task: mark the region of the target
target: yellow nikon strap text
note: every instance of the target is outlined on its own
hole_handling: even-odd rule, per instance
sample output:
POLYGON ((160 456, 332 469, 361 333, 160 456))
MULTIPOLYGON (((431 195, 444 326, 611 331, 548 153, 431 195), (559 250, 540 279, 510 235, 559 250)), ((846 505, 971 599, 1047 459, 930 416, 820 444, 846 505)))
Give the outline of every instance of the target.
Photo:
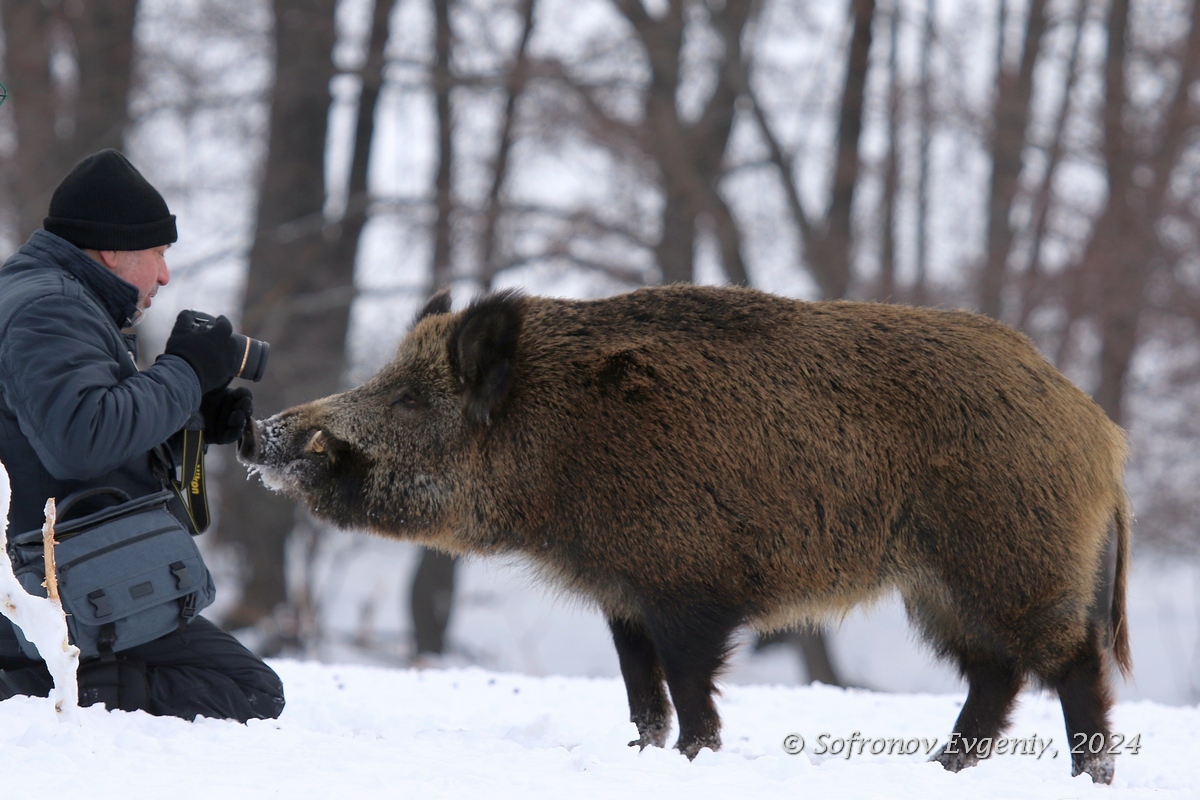
POLYGON ((205 486, 203 434, 202 430, 187 429, 183 430, 183 447, 180 490, 187 500, 187 505, 196 534, 204 532, 210 524, 210 517, 205 486))

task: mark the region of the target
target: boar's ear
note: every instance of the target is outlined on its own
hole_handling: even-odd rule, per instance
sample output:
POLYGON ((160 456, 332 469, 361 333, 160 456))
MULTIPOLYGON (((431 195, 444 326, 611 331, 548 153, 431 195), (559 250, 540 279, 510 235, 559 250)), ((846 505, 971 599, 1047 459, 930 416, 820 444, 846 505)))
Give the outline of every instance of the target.
POLYGON ((449 288, 444 288, 435 293, 427 302, 414 319, 413 325, 425 318, 429 316, 447 314, 452 308, 451 293, 449 288))
POLYGON ((510 387, 520 324, 519 304, 520 298, 517 293, 507 291, 487 296, 474 302, 464 313, 460 324, 452 339, 452 360, 465 395, 465 408, 468 418, 482 424, 488 423, 492 411, 504 398, 510 387))

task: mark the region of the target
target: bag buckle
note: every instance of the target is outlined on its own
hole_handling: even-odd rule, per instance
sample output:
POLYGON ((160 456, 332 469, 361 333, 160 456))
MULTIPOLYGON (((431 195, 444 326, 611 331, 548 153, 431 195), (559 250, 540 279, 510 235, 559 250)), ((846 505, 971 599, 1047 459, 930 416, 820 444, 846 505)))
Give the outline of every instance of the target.
POLYGON ((192 619, 197 613, 197 609, 198 593, 194 592, 181 598, 180 613, 180 620, 177 629, 177 633, 183 633, 192 619))
POLYGON ((183 561, 176 561, 169 565, 171 572, 175 579, 177 589, 189 588, 192 584, 191 575, 188 567, 183 561))
POLYGON ((110 602, 103 589, 99 589, 92 592, 87 595, 87 600, 94 606, 96 617, 104 617, 113 613, 113 609, 110 602))
POLYGON ((114 652, 117 636, 114 622, 109 622, 100 626, 97 637, 97 648, 100 658, 105 661, 110 661, 115 658, 114 652))

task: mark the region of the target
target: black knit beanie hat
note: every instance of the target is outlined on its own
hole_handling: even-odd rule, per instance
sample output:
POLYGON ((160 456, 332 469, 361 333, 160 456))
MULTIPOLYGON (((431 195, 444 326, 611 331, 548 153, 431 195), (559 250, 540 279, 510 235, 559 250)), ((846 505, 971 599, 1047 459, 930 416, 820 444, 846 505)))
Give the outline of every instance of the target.
POLYGON ((72 169, 54 191, 43 228, 82 249, 128 251, 149 249, 175 242, 178 238, 175 221, 162 196, 120 152, 114 149, 106 149, 85 158, 72 169))

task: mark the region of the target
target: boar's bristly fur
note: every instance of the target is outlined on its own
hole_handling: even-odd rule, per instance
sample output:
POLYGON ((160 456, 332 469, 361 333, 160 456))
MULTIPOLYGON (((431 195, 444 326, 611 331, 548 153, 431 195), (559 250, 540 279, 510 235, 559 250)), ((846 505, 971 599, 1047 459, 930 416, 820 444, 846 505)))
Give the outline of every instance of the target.
MULTIPOLYGON (((460 553, 519 553, 531 560, 547 578, 594 602, 608 618, 641 746, 666 744, 672 703, 679 720, 678 748, 688 755, 721 745, 713 682, 739 625, 770 631, 832 616, 897 589, 912 622, 937 652, 956 661, 970 688, 954 730, 966 739, 999 735, 1021 686, 1030 678, 1058 692, 1070 738, 1110 735, 1106 649, 1126 674, 1130 666, 1124 599, 1131 532, 1122 481, 1125 438, 1094 403, 1040 356, 1023 335, 969 313, 848 302, 808 303, 746 289, 676 285, 588 302, 499 293, 452 313, 448 295, 431 299, 390 364, 363 386, 258 421, 241 454, 270 487, 296 497, 323 519, 460 553)), ((1110 782, 1114 761, 1108 750, 1073 755, 1073 770, 1110 782)), ((936 759, 953 771, 974 763, 972 755, 942 751, 936 759)))

